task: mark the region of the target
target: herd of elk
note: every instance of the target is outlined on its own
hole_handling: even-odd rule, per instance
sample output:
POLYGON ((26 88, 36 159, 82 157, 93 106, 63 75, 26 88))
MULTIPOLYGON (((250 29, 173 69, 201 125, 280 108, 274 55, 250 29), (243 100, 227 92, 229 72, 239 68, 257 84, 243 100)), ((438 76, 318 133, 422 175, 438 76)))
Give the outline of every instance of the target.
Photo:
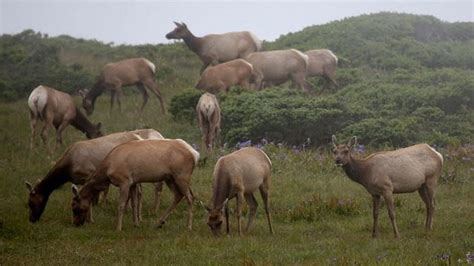
MULTIPOLYGON (((70 124, 87 135, 89 139, 72 144, 43 178, 34 186, 25 181, 29 194, 28 204, 30 213, 29 220, 33 223, 38 221, 43 213, 51 193, 67 182, 71 182, 73 195, 72 203, 73 223, 78 226, 92 220, 92 204, 97 201, 100 192, 107 192, 111 183, 119 188, 119 197, 116 230, 122 230, 122 221, 127 202, 131 200, 134 224, 138 226, 141 219, 141 183, 155 183, 155 198, 154 211, 158 209, 164 182, 174 195, 174 200, 158 220, 158 226, 162 227, 171 213, 184 197, 188 205, 187 228, 192 229, 194 195, 190 187, 192 175, 200 157, 200 153, 182 139, 165 139, 157 130, 145 129, 115 133, 103 136, 100 130, 101 124, 93 125, 74 104, 72 97, 68 94, 45 86, 39 86, 31 92, 28 101, 30 116, 31 135, 30 148, 34 148, 34 140, 39 120, 45 122, 40 136, 47 147, 47 129, 55 126, 57 133, 53 150, 58 142, 62 145, 62 132, 70 124), (83 185, 80 190, 76 185, 83 185)), ((221 128, 221 110, 215 94, 228 91, 231 86, 239 85, 245 88, 261 88, 281 84, 290 80, 306 93, 313 87, 307 81, 307 77, 320 76, 333 86, 337 86, 335 75, 338 58, 328 49, 311 50, 303 53, 295 49, 262 51, 262 42, 252 33, 247 31, 208 35, 201 37, 194 36, 185 24, 175 22, 176 28, 165 36, 169 39, 183 39, 185 43, 204 63, 200 78, 195 87, 206 92, 200 98, 196 108, 197 118, 202 135, 202 150, 211 153, 221 128)), ((332 135, 333 155, 336 165, 341 166, 350 179, 362 185, 372 195, 373 207, 373 238, 378 234, 378 216, 382 197, 386 203, 395 238, 400 236, 396 221, 393 194, 418 192, 426 206, 426 230, 432 230, 434 210, 434 197, 438 179, 442 172, 443 156, 427 144, 420 144, 392 151, 374 153, 363 159, 353 158, 351 152, 357 141, 354 136, 347 144, 337 144, 337 138, 332 135)), ((262 197, 270 234, 274 233, 269 206, 272 164, 270 159, 262 149, 247 147, 220 157, 214 166, 212 189, 212 208, 203 205, 208 212, 207 224, 214 235, 219 235, 225 220, 227 234, 230 233, 228 201, 235 197, 238 234, 242 235, 241 217, 244 199, 249 207, 248 221, 245 232, 251 228, 255 219, 258 205, 253 193, 258 189, 262 197)), ((104 65, 92 89, 78 91, 83 99, 82 105, 88 115, 92 115, 97 97, 105 91, 111 92, 110 111, 116 101, 121 110, 121 87, 135 85, 142 94, 143 100, 140 110, 141 115, 148 100, 148 90, 157 96, 164 114, 165 110, 163 98, 155 80, 156 69, 154 64, 145 58, 132 58, 104 65)))

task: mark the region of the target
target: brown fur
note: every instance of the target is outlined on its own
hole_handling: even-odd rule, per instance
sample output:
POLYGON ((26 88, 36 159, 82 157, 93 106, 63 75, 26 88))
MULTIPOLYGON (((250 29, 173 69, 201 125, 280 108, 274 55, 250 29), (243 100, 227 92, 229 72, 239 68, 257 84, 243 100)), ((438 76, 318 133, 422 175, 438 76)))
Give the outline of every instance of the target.
POLYGON ((30 210, 30 221, 35 222, 39 220, 44 210, 51 193, 65 183, 70 181, 74 184, 84 184, 87 179, 94 173, 97 167, 110 151, 118 145, 133 140, 137 140, 136 135, 146 139, 151 138, 163 138, 160 133, 152 129, 141 129, 139 130, 116 133, 95 139, 77 142, 71 145, 41 181, 33 187, 30 183, 26 182, 27 187, 30 193, 28 203, 30 210))
POLYGON ((285 50, 279 50, 253 53, 244 58, 253 66, 255 78, 254 84, 257 89, 261 89, 265 86, 276 85, 282 84, 290 79, 301 89, 307 92, 312 89, 311 85, 306 81, 306 70, 308 62, 308 56, 294 49, 289 49, 285 50))
POLYGON ((261 48, 261 42, 255 35, 248 31, 236 32, 232 32, 221 34, 211 34, 200 37, 194 36, 184 23, 180 23, 174 22, 177 27, 171 32, 166 35, 166 39, 183 39, 186 45, 195 53, 196 53, 204 64, 201 70, 201 72, 209 65, 215 65, 235 59, 240 58, 244 58, 250 53, 259 51, 261 48))
POLYGON ((62 144, 62 133, 66 127, 70 124, 77 129, 84 133, 89 139, 103 136, 100 130, 101 124, 94 125, 81 113, 79 109, 75 107, 72 97, 68 94, 45 86, 39 86, 31 92, 28 100, 28 104, 30 113, 30 124, 32 133, 30 143, 30 148, 33 149, 34 145, 34 140, 39 120, 43 121, 44 123, 41 133, 41 136, 44 144, 47 145, 47 133, 48 129, 53 127, 56 128, 56 141, 53 150, 55 149, 57 143, 62 144))
POLYGON ((202 74, 200 79, 195 87, 198 89, 206 91, 215 94, 221 92, 227 92, 231 86, 239 85, 245 88, 249 88, 249 85, 252 79, 253 68, 251 64, 242 59, 237 59, 230 61, 213 66, 207 67, 202 74))
POLYGON ((337 65, 338 61, 337 57, 331 51, 327 49, 317 49, 315 50, 311 50, 304 53, 309 57, 307 71, 307 77, 321 76, 321 77, 325 78, 327 84, 329 83, 337 87, 338 85, 335 78, 336 70, 337 65))
POLYGON ((124 86, 130 86, 135 85, 142 94, 143 98, 143 102, 140 111, 141 114, 148 100, 148 94, 147 89, 157 96, 158 100, 160 101, 162 112, 165 113, 164 101, 158 86, 155 80, 155 67, 151 62, 144 58, 134 58, 106 64, 103 68, 94 87, 90 90, 81 90, 79 91, 83 99, 83 107, 90 116, 93 112, 96 99, 106 90, 110 91, 111 95, 110 110, 112 110, 115 98, 121 110, 121 103, 120 98, 122 94, 121 88, 124 86))
POLYGON ((393 193, 407 193, 418 191, 426 206, 427 211, 426 224, 426 230, 432 230, 432 219, 434 211, 434 195, 437 184, 437 180, 441 174, 443 162, 442 155, 437 152, 426 144, 420 144, 397 150, 377 153, 371 155, 364 160, 356 159, 351 156, 351 151, 356 142, 355 137, 350 140, 348 144, 337 145, 335 136, 333 136, 334 156, 336 163, 342 166, 349 178, 365 187, 373 198, 373 237, 377 237, 377 223, 381 197, 385 200, 395 236, 399 238, 399 233, 395 217, 395 209, 393 197, 393 193))
MULTIPOLYGON (((83 187, 79 192, 73 189, 75 194, 72 205, 74 216, 74 224, 81 225, 84 223, 86 214, 94 197, 111 183, 118 187, 120 191, 120 196, 118 209, 117 230, 121 231, 123 215, 127 200, 132 187, 138 183, 147 182, 158 182, 165 181, 174 194, 174 200, 172 204, 165 212, 160 219, 159 226, 162 226, 171 212, 175 209, 176 206, 184 196, 188 204, 188 228, 192 229, 192 209, 193 197, 190 187, 191 175, 200 155, 188 144, 181 140, 166 140, 144 140, 132 141, 121 145, 112 150, 102 162, 93 176, 83 187)), ((137 207, 133 206, 134 220, 135 224, 138 225, 137 207)))
POLYGON ((273 231, 268 200, 271 181, 271 162, 267 155, 261 150, 253 147, 249 147, 234 152, 222 157, 218 160, 214 169, 213 178, 213 205, 212 209, 208 208, 208 219, 207 223, 213 233, 218 236, 224 217, 225 210, 225 217, 227 234, 230 233, 227 201, 236 196, 237 204, 237 214, 239 235, 242 235, 241 222, 241 217, 242 205, 245 198, 249 206, 250 210, 246 232, 251 227, 256 214, 257 206, 258 205, 253 194, 255 190, 259 189, 264 203, 269 229, 273 235, 273 231))
POLYGON ((219 134, 220 130, 221 116, 221 111, 217 99, 214 95, 209 93, 204 93, 200 98, 198 103, 196 107, 196 111, 199 125, 202 135, 202 150, 206 149, 208 152, 212 152, 215 140, 219 134))

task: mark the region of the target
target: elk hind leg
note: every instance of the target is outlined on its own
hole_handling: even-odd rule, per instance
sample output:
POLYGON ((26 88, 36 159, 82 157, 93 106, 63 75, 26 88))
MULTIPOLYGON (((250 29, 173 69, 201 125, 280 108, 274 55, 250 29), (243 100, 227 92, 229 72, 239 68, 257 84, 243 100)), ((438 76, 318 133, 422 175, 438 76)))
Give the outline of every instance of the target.
POLYGON ((269 209, 269 185, 265 184, 263 184, 259 189, 261 194, 264 205, 267 221, 269 228, 271 234, 274 234, 274 230, 273 229, 271 215, 269 209))
POLYGON ((394 203, 393 194, 390 190, 389 192, 385 192, 383 196, 386 204, 387 205, 388 213, 392 225, 395 238, 399 238, 400 236, 397 224, 396 222, 395 207, 394 203))
POLYGON ((248 194, 244 194, 245 198, 246 201, 249 207, 249 214, 248 221, 246 229, 246 232, 250 231, 249 230, 252 226, 255 218, 258 205, 258 204, 253 194, 254 193, 246 193, 248 194))

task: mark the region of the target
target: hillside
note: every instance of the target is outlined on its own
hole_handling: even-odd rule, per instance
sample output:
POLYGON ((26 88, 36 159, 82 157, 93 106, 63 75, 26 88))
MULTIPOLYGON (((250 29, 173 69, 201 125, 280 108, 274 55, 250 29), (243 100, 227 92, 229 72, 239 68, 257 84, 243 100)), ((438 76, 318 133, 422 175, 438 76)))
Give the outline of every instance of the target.
MULTIPOLYGON (((223 134, 224 140, 232 143, 248 139, 258 142, 261 138, 298 145, 310 137, 317 146, 328 143, 331 133, 337 133, 344 137, 357 134, 363 143, 378 145, 401 146, 422 141, 440 145, 465 143, 474 138, 474 23, 445 23, 434 17, 391 13, 378 13, 343 19, 323 25, 307 27, 301 31, 281 36, 276 41, 264 44, 267 50, 291 48, 306 50, 318 48, 330 48, 340 59, 337 79, 340 86, 335 90, 325 91, 321 89, 324 83, 317 78, 310 81, 315 86, 314 96, 308 97, 295 90, 288 90, 285 86, 258 92, 237 91, 221 98, 224 115, 223 134)), ((144 56, 158 65, 157 78, 168 103, 179 105, 174 110, 192 115, 197 93, 192 87, 199 75, 200 61, 183 43, 164 45, 149 45, 133 46, 106 44, 93 40, 78 39, 68 36, 51 37, 28 30, 16 35, 4 35, 0 37, 0 99, 5 100, 14 100, 26 97, 32 88, 40 84, 47 84, 73 93, 77 88, 90 87, 98 71, 105 63, 125 58, 144 56)))

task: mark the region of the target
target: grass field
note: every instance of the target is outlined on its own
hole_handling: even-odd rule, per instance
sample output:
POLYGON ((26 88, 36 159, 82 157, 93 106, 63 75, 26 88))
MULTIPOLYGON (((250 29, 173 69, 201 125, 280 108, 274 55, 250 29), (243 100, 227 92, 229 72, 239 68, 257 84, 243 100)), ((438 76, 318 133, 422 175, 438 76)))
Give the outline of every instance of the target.
MULTIPOLYGON (((446 161, 443 175, 436 193, 436 212, 434 218, 434 230, 428 234, 424 230, 425 208, 417 193, 396 195, 396 210, 401 239, 394 239, 385 206, 381 209, 379 238, 371 239, 371 198, 363 187, 350 181, 325 153, 321 154, 311 151, 296 153, 289 149, 269 145, 265 148, 273 163, 273 182, 270 199, 275 232, 273 236, 269 234, 260 196, 256 194, 259 205, 255 227, 241 238, 236 234, 236 218, 231 217, 231 235, 214 238, 205 223, 206 213, 201 207, 195 206, 194 226, 191 232, 186 230, 186 204, 182 202, 161 230, 154 227, 159 215, 152 213, 152 185, 145 185, 144 220, 140 227, 133 227, 130 211, 125 215, 123 232, 115 232, 116 204, 116 190, 112 188, 111 203, 100 205, 94 209, 95 223, 78 228, 72 225, 71 198, 71 185, 67 184, 52 194, 41 220, 34 225, 28 222, 27 191, 24 184, 25 179, 31 182, 43 177, 67 146, 59 147, 53 156, 47 156, 41 144, 34 152, 29 152, 29 138, 30 134, 26 101, 8 104, 0 104, 0 265, 49 264, 159 264, 187 265, 216 264, 275 264, 279 265, 308 264, 411 264, 430 265, 460 263, 466 264, 466 254, 474 252, 474 190, 473 161, 456 159, 446 161)), ((199 131, 196 125, 175 123, 170 117, 161 115, 157 99, 151 99, 142 118, 138 120, 136 111, 140 103, 138 96, 131 95, 124 99, 123 113, 108 114, 108 97, 100 97, 92 121, 102 121, 106 133, 151 126, 170 138, 182 138, 191 143, 199 144, 199 131)), ((196 169, 193 175, 192 188, 197 197, 205 202, 211 199, 211 174, 218 154, 210 157, 205 166, 196 169)), ((63 135, 67 145, 85 138, 72 128, 68 128, 63 135)), ((171 193, 165 189, 159 214, 170 204, 171 193)), ((50 140, 55 140, 51 131, 50 140)), ((236 205, 233 199, 231 209, 236 205)))

